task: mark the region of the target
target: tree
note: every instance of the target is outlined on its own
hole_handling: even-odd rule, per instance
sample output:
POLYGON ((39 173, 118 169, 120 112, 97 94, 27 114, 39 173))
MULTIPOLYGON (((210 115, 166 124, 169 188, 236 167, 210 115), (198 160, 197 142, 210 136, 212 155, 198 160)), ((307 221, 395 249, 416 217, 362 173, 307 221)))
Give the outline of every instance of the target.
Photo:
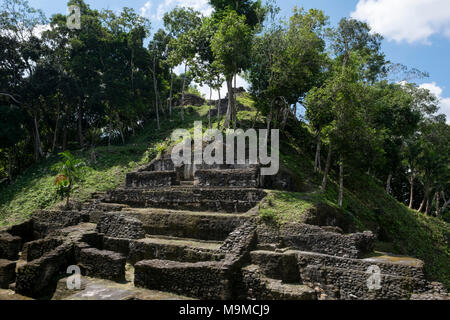
MULTIPOLYGON (((191 67, 191 71, 194 77, 195 82, 201 85, 205 84, 209 86, 210 90, 210 99, 211 101, 212 90, 217 90, 219 97, 218 110, 217 115, 218 125, 220 125, 221 113, 221 100, 220 89, 224 81, 223 76, 223 70, 221 69, 219 64, 215 63, 215 58, 211 46, 212 39, 217 31, 217 26, 212 18, 206 17, 202 19, 202 24, 197 28, 192 31, 192 37, 195 48, 196 55, 191 67)), ((210 108, 208 119, 210 128, 211 126, 211 110, 210 108)))
MULTIPOLYGON (((249 63, 249 56, 252 40, 252 29, 247 25, 245 16, 240 16, 234 11, 229 11, 219 23, 216 33, 211 42, 211 47, 214 54, 215 60, 214 64, 218 69, 223 70, 227 84, 228 92, 228 108, 224 127, 229 129, 231 123, 235 118, 236 114, 233 87, 233 79, 237 74, 246 69, 249 63)), ((236 125, 234 120, 234 126, 236 125)))
POLYGON ((187 68, 191 65, 196 54, 192 39, 193 33, 191 32, 201 25, 201 14, 198 12, 190 8, 180 8, 178 7, 170 12, 165 14, 163 19, 164 25, 168 31, 172 39, 169 43, 169 50, 170 54, 168 64, 172 67, 182 64, 184 64, 185 68, 183 79, 183 83, 181 103, 181 116, 183 122, 184 120, 184 101, 185 91, 190 82, 187 81, 189 76, 187 73, 187 68))
POLYGON ((239 15, 245 16, 246 22, 251 28, 255 28, 263 22, 266 13, 265 8, 261 5, 261 1, 243 0, 211 0, 209 1, 215 12, 215 19, 220 20, 229 13, 227 11, 233 10, 239 15))
POLYGON ((0 102, 0 149, 7 150, 8 156, 8 178, 11 184, 13 181, 13 168, 16 149, 16 144, 22 140, 26 133, 24 126, 24 117, 21 109, 16 106, 0 102))
POLYGON ((282 114, 283 118, 281 126, 284 130, 289 115, 295 114, 296 105, 303 102, 306 93, 316 86, 320 86, 324 79, 324 72, 327 68, 327 58, 325 52, 325 42, 322 34, 327 19, 321 10, 311 10, 306 12, 302 9, 295 8, 293 15, 290 19, 287 28, 275 23, 277 9, 269 10, 272 24, 266 27, 263 33, 255 38, 252 53, 251 64, 248 73, 248 77, 251 83, 251 91, 262 111, 268 114, 268 121, 272 120, 274 114, 282 114), (290 105, 295 106, 290 110, 290 105))
POLYGON ((83 175, 86 170, 86 164, 81 160, 74 157, 70 152, 66 151, 67 152, 60 153, 61 161, 56 164, 52 167, 52 170, 58 172, 58 175, 55 179, 55 184, 58 188, 58 192, 61 196, 66 198, 66 209, 70 209, 70 198, 74 187, 76 183, 80 181, 83 175))
POLYGON ((39 126, 39 106, 35 105, 38 97, 34 94, 39 93, 35 89, 36 82, 34 80, 34 76, 37 65, 38 66, 43 54, 41 40, 36 37, 36 27, 46 24, 46 19, 42 11, 30 7, 27 1, 21 0, 4 0, 0 15, 0 27, 4 32, 4 36, 12 39, 18 43, 20 62, 17 66, 24 66, 24 72, 16 81, 21 84, 15 88, 20 92, 14 92, 9 94, 21 96, 20 104, 32 117, 35 153, 35 159, 38 160, 44 155, 42 148, 39 126))
MULTIPOLYGON (((343 144, 336 146, 339 153, 339 193, 338 204, 342 207, 343 199, 343 190, 345 149, 346 135, 354 128, 358 128, 357 123, 361 121, 359 108, 354 109, 352 106, 356 106, 359 102, 361 95, 356 94, 361 88, 360 80, 373 81, 381 71, 384 62, 383 55, 380 51, 382 37, 378 34, 372 34, 368 25, 357 20, 344 18, 340 22, 337 28, 330 32, 330 37, 337 61, 342 64, 340 69, 341 75, 334 73, 334 80, 328 83, 332 93, 333 101, 338 99, 342 103, 334 114, 335 122, 335 127, 339 133, 338 142, 343 144), (338 82, 344 81, 342 87, 338 82), (368 77, 367 69, 371 70, 368 77)), ((323 191, 326 186, 326 181, 330 166, 332 148, 330 146, 322 186, 323 191)))

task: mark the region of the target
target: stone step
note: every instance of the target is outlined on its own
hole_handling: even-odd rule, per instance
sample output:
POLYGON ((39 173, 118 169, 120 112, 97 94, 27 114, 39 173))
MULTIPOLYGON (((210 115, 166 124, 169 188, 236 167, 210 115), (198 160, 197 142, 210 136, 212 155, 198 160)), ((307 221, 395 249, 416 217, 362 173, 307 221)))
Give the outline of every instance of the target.
POLYGON ((174 171, 146 171, 142 172, 134 172, 127 174, 126 179, 126 188, 149 188, 168 187, 180 184, 177 180, 177 173, 174 171))
POLYGON ((258 204, 266 195, 265 191, 258 189, 219 188, 218 188, 165 188, 161 189, 152 189, 148 190, 140 189, 120 189, 110 192, 106 200, 107 203, 125 204, 131 207, 144 208, 164 208, 180 210, 203 211, 208 211, 230 213, 241 213, 246 212, 257 206, 258 204))
POLYGON ((81 277, 81 287, 77 290, 71 290, 67 289, 67 282, 68 278, 61 279, 58 283, 54 294, 51 300, 92 300, 96 301, 111 300, 117 301, 128 300, 188 300, 188 298, 168 293, 157 291, 153 291, 134 287, 132 282, 119 283, 108 280, 88 277, 81 277))
POLYGON ((310 265, 320 265, 328 267, 341 268, 363 272, 366 272, 369 267, 376 264, 380 269, 381 273, 388 275, 421 279, 425 278, 423 271, 423 262, 419 260, 405 257, 403 258, 398 257, 399 261, 389 260, 387 255, 381 258, 357 259, 345 258, 317 253, 292 250, 287 250, 283 252, 278 252, 260 250, 251 252, 252 263, 260 266, 263 273, 267 276, 286 281, 290 278, 289 272, 295 273, 301 268, 310 265))
POLYGON ((389 260, 387 256, 381 258, 357 259, 345 258, 316 253, 291 250, 287 250, 283 252, 256 251, 251 252, 251 259, 253 264, 258 265, 261 274, 268 277, 287 282, 319 284, 324 287, 331 286, 339 292, 338 297, 342 299, 409 299, 412 292, 420 292, 428 286, 423 273, 423 263, 419 260, 408 258, 399 258, 389 260), (372 270, 379 271, 380 287, 375 289, 369 288, 368 281, 373 275, 372 270))
POLYGON ((245 169, 211 170, 197 170, 195 173, 195 182, 197 186, 206 187, 227 187, 250 188, 257 188, 260 186, 259 179, 259 168, 245 168, 245 169))
POLYGON ((160 236, 155 238, 154 236, 148 238, 130 242, 130 251, 127 259, 133 264, 143 260, 152 260, 156 259, 163 260, 169 260, 183 262, 216 261, 218 261, 224 258, 224 254, 220 253, 219 250, 223 242, 213 241, 201 241, 199 240, 160 236))
POLYGON ((250 265, 242 269, 242 284, 243 292, 247 299, 264 300, 317 300, 317 295, 314 289, 305 285, 297 284, 290 284, 284 283, 280 280, 268 278, 263 275, 258 266, 254 265, 250 265))
POLYGON ((226 277, 226 275, 222 268, 221 262, 205 262, 189 263, 164 260, 146 260, 138 262, 135 266, 135 270, 134 283, 136 287, 173 293, 195 298, 210 300, 223 300, 229 298, 230 291, 229 288, 229 282, 226 277))
POLYGON ((0 259, 0 289, 8 289, 10 284, 14 283, 15 282, 16 274, 16 263, 17 262, 8 260, 2 259, 0 259))
POLYGON ((164 209, 152 208, 146 209, 130 209, 121 213, 137 219, 141 221, 147 235, 166 236, 203 240, 224 241, 232 231, 247 221, 251 216, 251 214, 223 214, 215 212, 207 212, 185 211, 164 209))

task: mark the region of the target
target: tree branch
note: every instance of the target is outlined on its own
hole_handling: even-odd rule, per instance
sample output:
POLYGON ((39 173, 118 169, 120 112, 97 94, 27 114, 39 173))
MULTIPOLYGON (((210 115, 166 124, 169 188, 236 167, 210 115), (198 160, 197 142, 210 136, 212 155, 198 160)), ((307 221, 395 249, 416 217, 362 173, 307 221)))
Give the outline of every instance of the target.
POLYGON ((15 102, 19 104, 23 104, 21 102, 14 98, 15 97, 10 94, 5 93, 1 93, 0 91, 0 96, 4 96, 8 97, 14 101, 15 102))

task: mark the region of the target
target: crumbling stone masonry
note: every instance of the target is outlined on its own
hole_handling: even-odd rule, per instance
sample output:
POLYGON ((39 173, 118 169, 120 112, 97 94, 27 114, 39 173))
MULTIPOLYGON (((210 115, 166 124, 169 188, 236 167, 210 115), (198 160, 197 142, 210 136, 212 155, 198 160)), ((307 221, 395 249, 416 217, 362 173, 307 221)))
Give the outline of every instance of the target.
POLYGON ((441 285, 427 282, 421 261, 410 258, 373 255, 375 237, 371 232, 355 233, 351 221, 326 207, 319 207, 308 213, 307 223, 276 226, 267 225, 258 218, 258 205, 266 196, 264 189, 292 190, 295 186, 294 180, 285 169, 276 177, 261 177, 258 165, 186 166, 176 167, 168 157, 164 155, 127 176, 125 187, 102 194, 95 194, 91 200, 75 211, 42 211, 35 214, 28 221, 0 231, 0 289, 12 288, 18 294, 33 298, 70 297, 59 278, 66 276, 68 266, 77 265, 85 276, 123 283, 132 279, 135 287, 174 293, 187 297, 205 299, 272 299, 295 300, 330 299, 448 299, 448 295, 441 285), (379 271, 380 287, 369 286, 373 267, 379 271))

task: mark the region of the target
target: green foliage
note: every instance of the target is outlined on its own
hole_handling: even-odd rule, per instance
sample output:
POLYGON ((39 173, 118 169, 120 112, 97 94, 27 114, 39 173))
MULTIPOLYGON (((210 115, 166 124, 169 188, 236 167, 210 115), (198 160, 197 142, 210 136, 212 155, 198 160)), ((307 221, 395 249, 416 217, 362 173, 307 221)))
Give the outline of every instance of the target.
POLYGON ((86 170, 86 164, 81 160, 74 157, 70 152, 66 151, 67 152, 60 153, 61 161, 56 164, 52 167, 52 170, 58 173, 54 183, 57 187, 57 193, 63 198, 67 198, 66 207, 70 207, 69 206, 70 197, 75 186, 80 180, 86 170))
POLYGON ((219 23, 217 29, 217 31, 211 42, 211 47, 216 59, 215 64, 222 70, 223 70, 228 80, 236 74, 243 70, 248 66, 249 60, 249 55, 252 39, 252 30, 246 23, 245 17, 239 15, 234 11, 229 11, 219 23))

